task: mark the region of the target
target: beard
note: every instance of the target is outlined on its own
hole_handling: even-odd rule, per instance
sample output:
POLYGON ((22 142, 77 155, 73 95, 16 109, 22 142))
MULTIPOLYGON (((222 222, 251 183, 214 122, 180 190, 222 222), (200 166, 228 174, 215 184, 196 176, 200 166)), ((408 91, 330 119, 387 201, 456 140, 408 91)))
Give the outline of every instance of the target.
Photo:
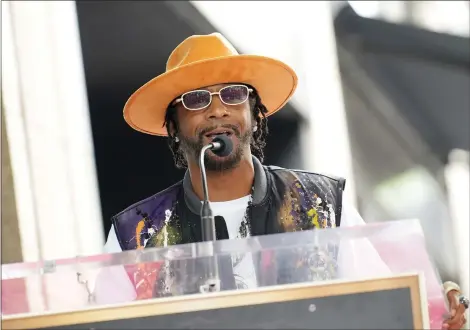
POLYGON ((225 125, 209 127, 199 132, 197 137, 193 138, 181 135, 179 135, 180 143, 180 150, 184 152, 187 156, 193 157, 195 161, 199 164, 199 156, 201 151, 204 146, 204 140, 205 134, 219 127, 228 128, 234 132, 233 135, 238 139, 238 143, 235 143, 235 147, 229 155, 224 157, 217 157, 210 149, 206 152, 204 157, 205 167, 207 171, 223 171, 232 169, 237 167, 243 157, 245 147, 250 145, 252 138, 251 130, 241 134, 236 126, 225 124, 225 125))

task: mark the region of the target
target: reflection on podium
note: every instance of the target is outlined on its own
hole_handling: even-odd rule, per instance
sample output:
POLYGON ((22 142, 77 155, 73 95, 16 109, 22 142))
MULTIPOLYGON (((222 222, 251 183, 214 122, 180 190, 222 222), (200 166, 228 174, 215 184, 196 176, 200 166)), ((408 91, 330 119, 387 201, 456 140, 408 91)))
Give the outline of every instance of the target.
POLYGON ((348 228, 327 229, 253 237, 244 239, 180 245, 164 248, 129 251, 116 254, 34 264, 6 265, 2 267, 2 328, 7 329, 92 329, 204 329, 254 329, 258 328, 281 329, 339 329, 412 329, 441 328, 447 308, 439 277, 427 254, 419 220, 405 220, 348 228), (239 287, 235 278, 233 262, 250 254, 250 262, 256 278, 254 287, 239 287), (216 265, 220 281, 220 292, 203 293, 201 289, 213 275, 207 271, 216 265))

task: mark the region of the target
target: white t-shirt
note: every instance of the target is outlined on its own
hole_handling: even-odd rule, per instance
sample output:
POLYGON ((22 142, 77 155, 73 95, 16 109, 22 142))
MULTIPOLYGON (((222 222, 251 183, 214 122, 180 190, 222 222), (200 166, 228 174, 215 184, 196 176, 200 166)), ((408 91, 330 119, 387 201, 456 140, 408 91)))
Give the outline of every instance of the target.
MULTIPOLYGON (((338 263, 340 271, 339 278, 358 278, 390 274, 389 269, 382 261, 376 250, 367 239, 349 240, 339 248, 338 263), (348 274, 340 274, 345 271, 348 274)), ((97 279, 95 293, 98 303, 113 303, 131 301, 135 298, 135 292, 131 287, 129 278, 122 267, 112 267, 112 269, 105 269, 102 275, 97 279), (120 288, 117 300, 116 293, 116 287, 120 288)), ((223 216, 226 222, 230 240, 241 238, 240 229, 249 200, 249 196, 234 200, 225 202, 212 202, 211 205, 214 215, 223 216)), ((232 258, 233 266, 237 287, 240 289, 256 287, 257 281, 251 254, 247 253, 241 258, 232 258)), ((354 208, 346 203, 343 207, 341 218, 341 228, 366 224, 354 208)), ((122 251, 117 239, 114 228, 111 228, 104 249, 104 253, 118 253, 122 251)))
MULTIPOLYGON (((238 199, 226 202, 211 202, 211 206, 214 216, 221 216, 225 219, 230 240, 233 239, 243 238, 241 231, 241 226, 248 204, 250 196, 246 196, 238 199)), ((235 280, 238 289, 255 288, 257 283, 256 274, 253 265, 252 253, 247 253, 236 257, 238 256, 232 256, 232 261, 235 280)), ((248 228, 246 237, 251 237, 248 228)))

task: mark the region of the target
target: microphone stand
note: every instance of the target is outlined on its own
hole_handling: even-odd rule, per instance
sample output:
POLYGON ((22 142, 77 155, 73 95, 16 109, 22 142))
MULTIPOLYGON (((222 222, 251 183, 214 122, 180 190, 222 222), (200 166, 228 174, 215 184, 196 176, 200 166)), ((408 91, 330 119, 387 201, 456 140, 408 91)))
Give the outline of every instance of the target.
POLYGON ((209 201, 207 182, 207 177, 205 168, 205 164, 204 160, 205 152, 213 148, 213 143, 203 147, 201 151, 200 156, 199 163, 202 181, 203 191, 203 198, 202 207, 200 212, 202 225, 202 241, 216 241, 215 225, 215 221, 209 201))
POLYGON ((209 200, 207 182, 207 178, 205 168, 204 158, 206 151, 215 148, 214 144, 210 143, 202 148, 200 155, 199 164, 201 174, 203 190, 203 198, 202 207, 200 212, 202 231, 202 238, 203 242, 201 244, 205 255, 212 256, 206 265, 206 282, 200 286, 200 291, 203 293, 220 291, 220 282, 217 258, 214 254, 213 248, 213 244, 216 240, 215 221, 209 200))

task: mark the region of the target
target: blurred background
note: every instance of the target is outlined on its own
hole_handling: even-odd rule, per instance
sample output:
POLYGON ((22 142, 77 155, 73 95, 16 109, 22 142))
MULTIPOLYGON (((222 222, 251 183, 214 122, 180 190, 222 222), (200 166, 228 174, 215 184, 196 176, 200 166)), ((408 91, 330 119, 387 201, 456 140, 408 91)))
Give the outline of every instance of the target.
POLYGON ((469 178, 470 74, 469 1, 337 1, 333 2, 199 1, 11 1, 2 1, 2 123, 1 130, 2 174, 1 255, 3 264, 99 254, 111 226, 110 217, 132 204, 165 188, 179 180, 184 172, 176 170, 165 139, 142 134, 131 129, 123 120, 122 109, 129 96, 144 83, 163 72, 170 52, 189 35, 222 32, 240 52, 270 56, 286 62, 296 70, 300 80, 297 92, 284 110, 269 118, 269 135, 265 163, 339 175, 347 178, 347 198, 357 207, 367 223, 419 217, 426 236, 429 250, 443 279, 459 281, 469 293, 469 178))

